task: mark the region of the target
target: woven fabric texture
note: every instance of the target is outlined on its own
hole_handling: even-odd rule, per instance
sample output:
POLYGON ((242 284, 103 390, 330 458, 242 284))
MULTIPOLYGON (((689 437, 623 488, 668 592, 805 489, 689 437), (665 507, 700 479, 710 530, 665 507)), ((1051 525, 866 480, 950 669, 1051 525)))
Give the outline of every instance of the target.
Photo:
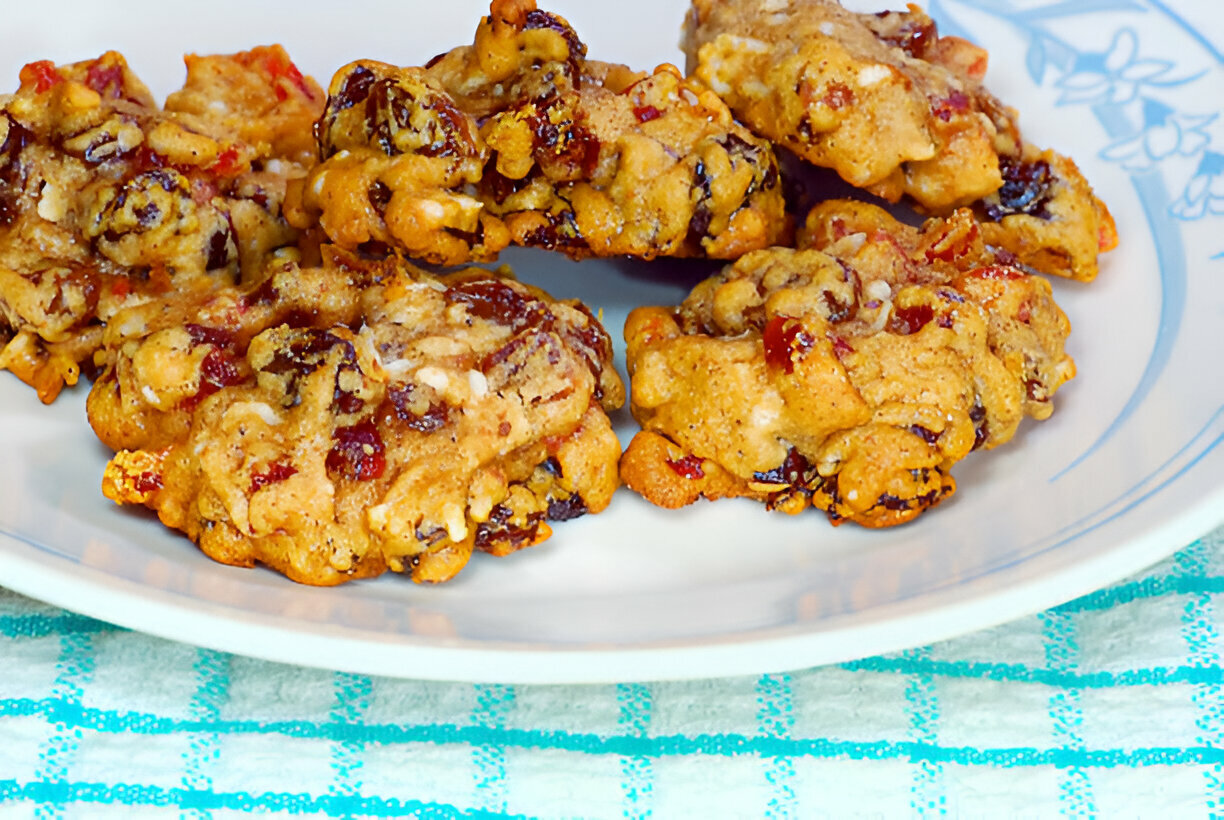
POLYGON ((931 814, 972 815, 1203 816, 1224 808, 1224 680, 1220 661, 1224 582, 1224 527, 1142 574, 1044 613, 938 644, 843 664, 756 677, 591 686, 471 685, 386 679, 275 664, 152 638, 0 591, 0 816, 137 817, 147 814, 221 818, 248 811, 294 816, 771 817, 931 814))

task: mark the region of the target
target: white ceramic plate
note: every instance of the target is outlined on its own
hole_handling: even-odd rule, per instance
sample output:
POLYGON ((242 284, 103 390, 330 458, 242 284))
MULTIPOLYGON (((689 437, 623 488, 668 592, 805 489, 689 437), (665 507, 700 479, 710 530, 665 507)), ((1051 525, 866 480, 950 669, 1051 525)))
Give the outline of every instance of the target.
MULTIPOLYGON (((47 408, 9 374, 0 374, 0 584, 55 604, 150 633, 258 657, 362 672, 423 678, 523 682, 638 680, 762 672, 843 660, 931 641, 1038 610, 1110 582, 1165 556, 1224 518, 1224 123, 1217 119, 1224 76, 1224 11, 1214 4, 1185 2, 1183 16, 1160 0, 1098 0, 1076 11, 1058 0, 939 2, 933 9, 945 32, 967 34, 991 49, 990 86, 1019 109, 1029 139, 1073 155, 1116 214, 1122 242, 1092 286, 1055 282, 1056 295, 1075 325, 1070 344, 1081 374, 1058 394, 1054 418, 1026 426, 1012 443, 959 464, 957 497, 909 526, 878 532, 832 527, 817 512, 791 519, 746 502, 723 502, 663 513, 623 490, 606 513, 559 525, 547 543, 502 560, 478 555, 453 583, 431 589, 391 576, 329 590, 297 586, 269 571, 236 569, 212 563, 149 515, 115 508, 97 490, 107 454, 86 427, 81 389, 47 408)), ((281 6, 223 0, 184 15, 171 3, 61 3, 53 17, 32 3, 8 10, 0 39, 0 78, 13 87, 20 63, 46 57, 62 63, 119 48, 155 92, 163 95, 181 82, 180 54, 230 51, 277 40, 324 83, 336 67, 359 56, 412 65, 469 38, 484 7, 471 0, 444 5, 385 0, 354 10, 312 0, 281 6)), ((674 303, 706 268, 699 264, 583 262, 522 250, 505 255, 523 278, 602 308, 613 335, 636 303, 674 303)), ((557 1, 596 57, 647 67, 681 60, 675 43, 684 8, 682 0, 634 0, 596 4, 557 1)), ((634 423, 622 412, 618 431, 627 442, 634 423)))

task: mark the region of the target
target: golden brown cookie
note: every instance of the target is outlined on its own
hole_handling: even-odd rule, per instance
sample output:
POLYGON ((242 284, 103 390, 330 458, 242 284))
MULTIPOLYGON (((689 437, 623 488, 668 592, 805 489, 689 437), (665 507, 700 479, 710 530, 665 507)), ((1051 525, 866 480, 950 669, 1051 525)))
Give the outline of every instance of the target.
MULTIPOLYGON (((103 325, 119 308, 168 292, 259 275, 266 255, 298 238, 279 213, 287 177, 305 172, 292 157, 277 155, 279 141, 249 143, 232 126, 248 116, 222 117, 199 96, 211 88, 219 102, 244 97, 254 82, 247 72, 243 93, 193 76, 188 85, 203 114, 161 111, 118 53, 109 52, 98 59, 60 67, 44 61, 24 67, 18 93, 0 99, 0 340, 0 365, 36 388, 43 401, 52 401, 65 384, 74 384, 100 343, 103 325)), ((199 58, 214 66, 243 63, 247 56, 199 58)), ((291 119, 307 136, 314 116, 308 111, 291 119)), ((277 132, 288 133, 287 120, 278 120, 277 132)))
POLYGON ((459 110, 438 83, 416 67, 403 69, 366 59, 341 68, 331 82, 327 104, 317 130, 321 162, 304 180, 294 185, 286 208, 290 222, 306 229, 317 221, 330 241, 349 250, 394 248, 422 261, 445 265, 492 259, 510 242, 509 234, 501 220, 490 215, 472 188, 479 182, 489 154, 473 117, 459 110))
POLYGON ((687 27, 685 45, 691 72, 725 99, 733 111, 753 130, 787 147, 811 163, 834 169, 844 180, 894 202, 907 195, 925 213, 947 215, 957 207, 972 206, 991 242, 1012 252, 1020 263, 1040 271, 1087 281, 1096 276, 1098 253, 1115 247, 1117 238, 1112 218, 1071 160, 1024 142, 1014 114, 982 86, 987 64, 987 52, 960 38, 939 36, 934 22, 918 7, 872 15, 851 13, 834 0, 694 0, 687 27))
POLYGON ((793 514, 811 506, 824 510, 835 524, 847 519, 874 528, 906 522, 955 491, 950 468, 977 447, 994 447, 1012 438, 1023 416, 1049 417, 1053 393, 1075 372, 1063 348, 1070 324, 1052 299, 1048 281, 997 261, 967 210, 929 221, 920 231, 900 224, 879 208, 861 203, 828 202, 811 215, 804 236, 807 249, 772 249, 750 253, 697 287, 678 308, 644 307, 631 312, 625 328, 633 413, 643 427, 622 458, 621 475, 626 484, 660 506, 678 507, 704 497, 746 496, 793 514))
POLYGON ((259 308, 266 294, 254 286, 224 302, 215 299, 184 325, 173 304, 165 311, 143 306, 121 315, 111 324, 110 370, 94 388, 104 399, 90 402, 91 419, 107 441, 145 442, 118 452, 106 468, 102 489, 115 502, 148 506, 217 561, 244 566, 263 563, 303 583, 328 585, 396 570, 421 581, 446 581, 463 567, 474 549, 503 555, 546 539, 553 522, 604 509, 617 485, 619 446, 605 411, 623 403, 623 388, 611 365, 611 340, 581 303, 555 300, 502 274, 475 269, 437 277, 391 260, 376 264, 342 257, 320 272, 289 267, 269 281, 276 305, 259 308), (331 280, 341 282, 319 313, 300 313, 290 287, 331 280), (143 413, 144 427, 116 429, 120 413, 143 413))
POLYGON ((560 250, 576 258, 594 256, 708 256, 727 259, 782 239, 786 224, 776 159, 769 145, 735 122, 721 99, 666 65, 649 75, 586 59, 586 48, 566 21, 523 0, 496 0, 476 31, 474 44, 445 52, 424 68, 398 68, 364 60, 341 69, 331 83, 329 104, 318 131, 323 162, 302 185, 290 218, 301 227, 318 220, 332 241, 352 249, 373 242, 388 244, 420 259, 447 264, 494 257, 508 242, 560 250))

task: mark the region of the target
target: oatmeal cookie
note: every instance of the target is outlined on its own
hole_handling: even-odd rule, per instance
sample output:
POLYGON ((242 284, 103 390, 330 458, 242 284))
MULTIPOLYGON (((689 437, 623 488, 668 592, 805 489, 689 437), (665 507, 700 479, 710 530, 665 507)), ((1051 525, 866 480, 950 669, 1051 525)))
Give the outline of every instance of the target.
POLYGON ((987 63, 987 52, 958 37, 939 36, 934 22, 918 7, 872 15, 851 13, 834 0, 694 0, 686 29, 685 47, 692 73, 722 96, 748 126, 817 165, 834 169, 844 180, 894 202, 907 195, 924 213, 946 215, 959 206, 973 206, 991 243, 1009 249, 1021 263, 1039 271, 1086 281, 1096 277, 1098 254, 1117 245, 1113 219, 1071 160, 1027 143, 1021 136, 1014 111, 1001 104, 982 85, 987 63))
POLYGON ((811 506, 824 510, 835 524, 848 519, 872 528, 904 523, 954 492, 951 467, 975 448, 996 446, 1012 438, 1023 417, 1048 418, 1054 393, 1075 371, 1063 348, 1070 324, 1052 299, 1049 282, 1003 262, 985 244, 974 218, 965 209, 914 230, 872 205, 836 201, 823 204, 807 221, 804 249, 772 249, 750 253, 697 287, 678 308, 642 307, 631 313, 625 328, 633 413, 642 426, 621 460, 624 483, 660 506, 679 507, 700 498, 747 496, 792 514, 811 506))
MULTIPOLYGON (((392 570, 420 581, 445 581, 459 571, 475 549, 501 555, 544 541, 551 532, 549 523, 603 510, 616 487, 619 445, 605 411, 623 403, 624 390, 611 365, 611 340, 581 303, 555 300, 502 274, 477 269, 436 277, 393 260, 375 263, 341 258, 345 270, 286 270, 287 278, 270 280, 278 290, 297 277, 349 283, 335 293, 335 312, 308 316, 281 313, 246 326, 241 308, 204 310, 209 326, 117 317, 129 334, 112 351, 115 380, 102 379, 94 389, 120 393, 89 410, 148 402, 146 417, 161 419, 147 445, 120 450, 104 470, 103 492, 118 503, 148 505, 169 526, 184 531, 211 558, 234 565, 265 564, 300 582, 327 586, 392 570)), ((233 301, 238 307, 259 301, 253 289, 233 301)))
POLYGON ((196 408, 210 395, 248 377, 242 354, 256 335, 280 325, 323 330, 339 325, 357 325, 361 318, 363 290, 373 283, 377 271, 362 262, 329 255, 326 267, 301 267, 288 252, 282 262, 269 265, 267 278, 239 287, 200 287, 157 296, 119 311, 104 328, 98 358, 102 370, 92 385, 87 401, 88 420, 99 439, 112 450, 159 450, 188 437, 196 408))
POLYGON ((318 130, 323 162, 300 187, 301 209, 292 211, 295 224, 307 225, 317 218, 333 241, 351 249, 371 240, 391 244, 420 259, 445 264, 492 257, 509 242, 560 250, 571 256, 706 256, 728 259, 778 241, 787 229, 776 159, 770 146, 737 123, 718 97, 666 65, 649 74, 586 59, 586 48, 566 21, 523 0, 496 0, 476 31, 474 44, 445 52, 424 68, 396 68, 365 60, 342 69, 331 84, 329 105, 318 130))
MULTIPOLYGON (((287 177, 305 172, 292 158, 275 154, 275 142, 248 143, 215 108, 200 114, 160 110, 119 53, 109 52, 95 60, 59 67, 44 61, 25 66, 17 93, 0 99, 0 337, 4 342, 0 364, 36 388, 43 401, 52 401, 64 385, 74 384, 100 343, 103 324, 120 308, 169 291, 194 288, 199 282, 226 283, 258 274, 270 250, 294 243, 298 234, 281 219, 280 206, 287 177)), ((218 102, 246 95, 214 85, 218 102)), ((245 56, 201 58, 215 65, 243 62, 245 56)), ((294 121, 308 135, 313 116, 300 116, 294 121)), ((187 87, 197 94, 205 85, 196 76, 187 87)))
POLYGON ((472 188, 479 182, 489 153, 473 117, 459 109, 439 84, 419 68, 401 68, 365 59, 339 69, 331 82, 326 108, 317 126, 318 147, 322 162, 291 189, 286 212, 291 223, 307 229, 317 221, 330 241, 344 248, 374 250, 392 246, 419 260, 442 265, 493 259, 511 240, 503 221, 489 214, 472 188))

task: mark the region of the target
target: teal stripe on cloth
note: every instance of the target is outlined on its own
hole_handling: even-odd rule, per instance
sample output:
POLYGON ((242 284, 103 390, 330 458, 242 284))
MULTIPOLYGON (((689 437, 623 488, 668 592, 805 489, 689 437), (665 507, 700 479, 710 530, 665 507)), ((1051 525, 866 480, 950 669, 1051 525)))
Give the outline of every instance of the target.
MULTIPOLYGON (((795 721, 791 675, 787 674, 768 674, 760 677, 756 682, 757 712, 757 721, 761 736, 768 739, 785 740, 790 738, 795 721)), ((787 818, 797 816, 798 806, 794 786, 796 772, 794 761, 785 755, 779 754, 765 757, 765 777, 772 790, 763 815, 770 818, 787 818)))
MULTIPOLYGON (((911 675, 906 684, 905 696, 909 712, 910 738, 919 742, 936 743, 938 735, 939 706, 934 677, 928 672, 924 671, 911 675)), ((947 812, 943 764, 937 761, 921 761, 914 770, 911 788, 910 807, 923 816, 935 812, 943 816, 947 812)), ((929 660, 929 648, 924 647, 903 652, 903 659, 914 661, 929 660)))
MULTIPOLYGON (((330 721, 342 727, 356 726, 361 724, 369 708, 374 683, 368 676, 344 673, 336 673, 333 678, 333 686, 335 694, 335 703, 330 713, 330 721)), ((329 786, 328 793, 339 796, 352 796, 360 793, 362 784, 358 774, 363 765, 362 755, 366 743, 359 738, 347 737, 333 743, 331 750, 331 767, 333 771, 333 781, 329 786)))
POLYGON ((1173 684, 1201 684, 1224 683, 1224 668, 1218 665, 1201 667, 1189 666, 1143 668, 1112 672, 1103 670, 1092 672, 1054 670, 1015 663, 934 660, 905 657, 876 657, 841 664, 842 669, 887 674, 928 675, 964 679, 974 679, 1004 682, 1038 683, 1051 686, 1087 689, 1168 685, 1173 684))
MULTIPOLYGON (((95 666, 93 637, 88 634, 73 634, 60 637, 60 652, 56 667, 57 673, 51 695, 69 705, 80 707, 84 690, 93 674, 95 666)), ((53 721, 52 730, 39 754, 39 765, 35 774, 41 781, 66 781, 80 743, 81 733, 78 727, 64 721, 53 721)), ((56 801, 40 801, 35 813, 37 818, 62 817, 62 805, 56 801)))
MULTIPOLYGON (((1215 623, 1216 616, 1210 595, 1201 594, 1186 601, 1181 620, 1181 634, 1188 650, 1187 663, 1192 666, 1219 665, 1219 635, 1215 623)), ((1197 685, 1190 699, 1198 711, 1194 723, 1200 731, 1196 742, 1215 747, 1224 746, 1224 689, 1218 680, 1197 685)), ((1192 576, 1202 576, 1207 570, 1210 557, 1206 544, 1200 540, 1181 552, 1176 559, 1178 568, 1192 576)), ((1206 804, 1210 812, 1217 812, 1224 804, 1224 765, 1217 763, 1204 773, 1206 793, 1206 804)))
MULTIPOLYGON (((198 685, 189 705, 189 713, 194 720, 216 721, 228 697, 230 661, 232 656, 213 650, 201 648, 197 650, 193 671, 198 685)), ((183 787, 189 789, 211 789, 213 785, 211 772, 221 753, 220 734, 214 730, 190 734, 187 750, 183 754, 183 775, 181 781, 183 787)), ((206 809, 196 813, 196 817, 207 818, 212 816, 206 809)))
POLYGON ((1055 608, 1061 612, 1082 612, 1108 610, 1124 604, 1175 594, 1211 595, 1224 592, 1224 576, 1202 576, 1168 575, 1134 580, 1091 593, 1055 608))
POLYGON ((282 812, 293 814, 323 813, 336 817, 366 816, 384 818, 414 817, 418 820, 441 820, 445 818, 468 818, 496 820, 519 820, 525 816, 462 808, 450 804, 389 798, 281 793, 216 792, 201 790, 166 788, 138 783, 84 783, 67 781, 23 783, 8 779, 0 781, 0 801, 21 800, 47 805, 65 806, 77 803, 114 806, 178 808, 187 811, 215 811, 222 810, 265 813, 282 812))
POLYGON ((12 639, 23 638, 41 638, 53 635, 74 634, 90 634, 123 631, 121 628, 84 616, 66 612, 56 615, 34 614, 15 616, 10 615, 0 616, 0 637, 12 639))
POLYGON ((479 741, 473 741, 472 759, 475 771, 475 788, 478 799, 488 811, 506 812, 508 793, 508 775, 505 751, 507 746, 515 745, 500 740, 505 729, 507 717, 515 703, 515 687, 504 685, 480 684, 475 686, 476 702, 471 714, 471 721, 476 731, 487 733, 479 741))
MULTIPOLYGON (((623 796, 622 816, 630 820, 639 820, 653 815, 654 773, 650 757, 643 755, 621 756, 621 789, 623 796)), ((645 738, 650 724, 653 707, 653 695, 649 686, 641 684, 618 684, 615 688, 618 706, 617 726, 621 731, 638 738, 645 738)))
POLYGON ((1044 765, 1106 768, 1185 764, 1224 763, 1224 749, 1203 745, 1086 749, 1053 747, 979 748, 908 741, 845 741, 826 738, 784 738, 725 733, 676 734, 645 737, 609 736, 593 733, 501 728, 438 723, 421 725, 379 724, 343 727, 317 721, 202 721, 174 719, 143 713, 88 708, 58 699, 0 699, 0 716, 42 716, 70 727, 108 733, 159 734, 178 732, 218 731, 224 733, 330 739, 358 738, 367 743, 461 743, 527 750, 539 749, 625 756, 642 755, 653 757, 687 755, 736 756, 746 754, 863 760, 927 760, 964 765, 1044 765))
MULTIPOLYGON (((1049 611, 1040 615, 1046 660, 1052 670, 1063 672, 1074 669, 1077 662, 1078 648, 1075 638, 1075 623, 1069 613, 1049 611)), ((1049 713, 1053 728, 1054 740, 1069 750, 1081 751, 1085 748, 1082 735, 1083 715, 1080 705, 1080 691, 1076 688, 1064 688, 1051 693, 1049 700, 1049 713)), ((1085 767, 1074 764, 1060 770, 1059 787, 1063 813, 1074 816, 1096 816, 1091 778, 1085 767)))

